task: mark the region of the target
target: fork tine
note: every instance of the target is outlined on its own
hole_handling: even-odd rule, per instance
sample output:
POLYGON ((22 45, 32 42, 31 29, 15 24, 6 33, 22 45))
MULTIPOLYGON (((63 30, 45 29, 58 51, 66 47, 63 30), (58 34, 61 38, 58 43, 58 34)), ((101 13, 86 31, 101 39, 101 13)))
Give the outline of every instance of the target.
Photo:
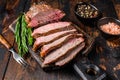
POLYGON ((23 63, 25 63, 27 66, 28 64, 22 57, 21 61, 22 59, 23 63))
POLYGON ((21 65, 22 65, 20 61, 19 60, 15 60, 21 65))
POLYGON ((13 48, 12 48, 8 51, 12 52, 13 56, 13 57, 19 64, 24 66, 25 67, 28 65, 26 61, 19 55, 17 54, 13 48))
POLYGON ((19 60, 20 64, 24 66, 25 68, 26 64, 27 63, 25 63, 21 60, 19 60))
POLYGON ((25 67, 29 66, 26 61, 22 58, 21 57, 20 63, 21 62, 23 66, 24 64, 24 68, 25 67))

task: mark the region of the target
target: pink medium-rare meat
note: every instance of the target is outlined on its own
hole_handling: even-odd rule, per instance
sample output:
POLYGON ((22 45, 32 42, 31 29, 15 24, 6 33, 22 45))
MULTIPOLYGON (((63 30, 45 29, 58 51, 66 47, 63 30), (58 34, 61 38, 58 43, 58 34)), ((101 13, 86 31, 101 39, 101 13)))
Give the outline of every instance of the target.
POLYGON ((30 18, 32 18, 40 12, 45 12, 49 10, 54 9, 49 5, 46 4, 46 3, 43 3, 39 4, 35 4, 31 6, 29 10, 25 15, 27 23, 32 19, 30 18))
POLYGON ((81 37, 80 38, 76 38, 72 39, 65 44, 61 47, 50 53, 48 54, 50 55, 46 56, 43 62, 43 65, 54 63, 56 61, 67 54, 68 53, 70 52, 85 40, 81 37))
POLYGON ((31 20, 28 25, 30 27, 35 27, 39 26, 52 22, 57 21, 63 18, 65 15, 61 10, 57 9, 53 9, 49 10, 45 12, 41 12, 34 16, 31 20))
POLYGON ((61 37, 61 38, 56 40, 51 43, 44 45, 43 46, 41 49, 40 55, 42 56, 40 57, 43 57, 47 55, 50 51, 60 47, 65 43, 72 38, 74 38, 79 37, 84 35, 80 34, 70 34, 68 35, 67 35, 63 37, 61 37))
POLYGON ((33 37, 35 38, 39 36, 40 35, 44 35, 50 33, 56 32, 56 31, 67 27, 71 25, 71 22, 58 22, 54 23, 51 23, 40 27, 35 29, 32 34, 33 37))
POLYGON ((69 34, 72 34, 76 32, 76 29, 71 29, 73 30, 63 31, 59 32, 45 36, 43 36, 36 38, 36 42, 35 40, 33 47, 33 51, 36 51, 38 47, 39 48, 41 46, 51 42, 55 40, 60 38, 61 37, 65 36, 69 34))
POLYGON ((56 66, 62 66, 66 64, 76 57, 76 56, 85 46, 85 42, 83 42, 73 50, 72 51, 67 54, 69 55, 64 55, 66 56, 61 58, 63 59, 60 59, 56 62, 55 63, 56 66))

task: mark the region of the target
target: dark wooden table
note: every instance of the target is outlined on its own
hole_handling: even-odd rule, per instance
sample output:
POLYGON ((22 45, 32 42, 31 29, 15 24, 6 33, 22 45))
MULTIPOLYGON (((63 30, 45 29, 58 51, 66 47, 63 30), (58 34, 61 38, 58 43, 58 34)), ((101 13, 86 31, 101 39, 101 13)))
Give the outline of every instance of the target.
MULTIPOLYGON (((95 5, 103 14, 103 16, 108 16, 120 19, 120 0, 44 0, 47 2, 51 5, 56 8, 62 9, 66 14, 67 17, 74 23, 80 26, 86 32, 93 37, 94 37, 96 42, 95 43, 94 48, 89 55, 89 59, 94 63, 98 65, 103 69, 105 70, 111 75, 117 78, 116 79, 116 80, 120 80, 120 59, 117 58, 117 59, 110 55, 115 52, 111 52, 109 49, 110 44, 114 44, 111 42, 114 40, 107 40, 103 39, 96 28, 88 27, 90 26, 85 26, 79 21, 76 18, 73 12, 74 7, 76 3, 80 1, 84 1, 89 2, 95 5)), ((47 73, 43 71, 33 58, 30 56, 26 59, 31 66, 32 66, 32 68, 31 70, 25 69, 18 64, 13 58, 12 56, 5 47, 1 44, 0 45, 0 80, 80 80, 80 78, 75 75, 74 72, 74 71, 71 66, 68 66, 64 69, 48 72, 47 73)), ((14 41, 14 34, 10 31, 8 27, 11 22, 16 19, 20 12, 24 12, 27 11, 31 4, 36 3, 43 0, 1 0, 0 3, 0 31, 3 36, 8 40, 11 45, 13 45, 16 50, 17 46, 15 42, 14 41)))

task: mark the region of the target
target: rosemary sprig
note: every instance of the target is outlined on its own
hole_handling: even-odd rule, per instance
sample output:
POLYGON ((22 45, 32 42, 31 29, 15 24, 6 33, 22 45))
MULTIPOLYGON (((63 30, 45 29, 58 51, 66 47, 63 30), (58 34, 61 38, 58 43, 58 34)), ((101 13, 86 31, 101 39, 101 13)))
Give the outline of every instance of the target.
POLYGON ((23 14, 21 15, 20 15, 17 21, 15 29, 15 39, 18 45, 18 49, 20 56, 24 57, 23 56, 27 53, 28 53, 28 46, 32 45, 33 43, 33 39, 31 35, 32 31, 32 29, 31 28, 27 28, 27 24, 25 20, 25 15, 23 14))
POLYGON ((30 47, 33 43, 33 37, 31 36, 32 32, 32 29, 30 28, 28 28, 27 32, 28 30, 28 44, 30 47))

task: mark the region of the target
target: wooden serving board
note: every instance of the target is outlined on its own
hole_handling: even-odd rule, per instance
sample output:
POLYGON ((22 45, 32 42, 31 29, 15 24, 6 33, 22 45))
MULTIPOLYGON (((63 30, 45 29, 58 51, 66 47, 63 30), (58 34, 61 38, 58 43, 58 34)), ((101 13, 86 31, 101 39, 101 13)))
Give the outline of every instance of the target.
MULTIPOLYGON (((85 44, 86 44, 85 48, 81 51, 80 52, 79 54, 86 55, 87 55, 87 54, 92 48, 93 42, 94 44, 94 39, 91 37, 86 33, 79 27, 74 24, 72 25, 76 28, 74 29, 77 29, 78 33, 82 33, 84 36, 85 40, 85 44)), ((38 62, 41 67, 42 68, 46 70, 51 70, 60 68, 60 67, 52 65, 46 65, 44 66, 42 65, 43 59, 41 58, 39 53, 41 52, 39 51, 35 52, 32 50, 32 46, 29 46, 29 51, 33 58, 38 62)), ((9 27, 10 29, 14 34, 15 30, 16 21, 17 21, 16 19, 12 24, 11 23, 9 27)))

